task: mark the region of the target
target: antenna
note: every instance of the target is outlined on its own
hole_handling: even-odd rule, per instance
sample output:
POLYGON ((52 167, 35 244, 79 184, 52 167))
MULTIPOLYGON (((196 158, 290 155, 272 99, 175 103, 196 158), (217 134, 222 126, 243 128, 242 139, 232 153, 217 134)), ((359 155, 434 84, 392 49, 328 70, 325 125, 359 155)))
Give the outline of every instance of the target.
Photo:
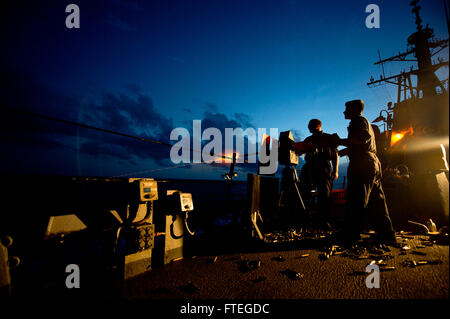
MULTIPOLYGON (((368 83, 369 87, 381 85, 387 83, 393 84, 398 86, 398 102, 400 102, 400 96, 402 89, 405 93, 404 97, 406 100, 406 92, 408 88, 411 92, 411 96, 414 96, 413 91, 422 92, 423 96, 433 96, 439 94, 438 89, 445 92, 444 81, 439 80, 435 73, 440 68, 444 66, 448 66, 449 62, 441 59, 437 63, 432 60, 432 56, 449 46, 449 40, 438 40, 434 39, 433 30, 426 25, 424 29, 420 13, 421 8, 418 4, 418 0, 412 0, 410 4, 413 7, 411 11, 415 14, 415 22, 418 30, 408 37, 408 51, 389 58, 381 60, 379 49, 378 52, 379 60, 373 64, 377 65, 381 63, 383 74, 378 81, 371 77, 368 83), (386 77, 384 73, 384 63, 394 61, 409 61, 418 63, 416 70, 412 66, 409 72, 402 71, 401 73, 386 77), (412 86, 411 76, 417 76, 417 83, 416 87, 412 86)), ((448 0, 444 0, 447 22, 449 27, 447 4, 448 0)), ((420 97, 420 94, 415 95, 420 97)))
POLYGON ((411 6, 413 6, 412 12, 415 13, 416 17, 415 23, 416 23, 418 32, 419 31, 422 30, 423 27, 421 23, 422 23, 422 20, 419 14, 421 7, 419 6, 417 6, 418 0, 415 0, 411 1, 411 6))
MULTIPOLYGON (((381 65, 383 74, 383 78, 385 78, 384 65, 382 62, 381 65)), ((381 58, 380 51, 378 48, 378 54, 379 60, 381 63, 381 58)))

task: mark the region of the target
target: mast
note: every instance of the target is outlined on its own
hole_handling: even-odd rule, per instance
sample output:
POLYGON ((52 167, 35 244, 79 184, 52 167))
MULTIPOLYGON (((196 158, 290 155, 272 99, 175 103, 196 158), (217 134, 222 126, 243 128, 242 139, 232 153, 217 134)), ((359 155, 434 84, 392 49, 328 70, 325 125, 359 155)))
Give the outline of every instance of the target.
POLYGON ((404 90, 405 100, 408 89, 412 97, 422 97, 433 96, 446 91, 444 84, 448 79, 440 81, 436 75, 435 72, 443 66, 448 66, 449 62, 438 58, 437 62, 433 64, 432 57, 441 51, 449 45, 449 39, 443 40, 434 39, 434 30, 427 25, 423 28, 420 12, 421 7, 417 6, 418 0, 411 1, 412 11, 415 15, 416 32, 410 35, 408 39, 408 43, 409 49, 405 52, 382 60, 379 56, 379 62, 373 63, 376 65, 381 65, 384 72, 384 63, 395 61, 404 61, 417 62, 417 68, 411 67, 409 71, 402 71, 401 73, 388 77, 381 75, 379 80, 374 80, 373 76, 367 84, 370 87, 381 85, 388 83, 393 84, 398 86, 398 102, 400 102, 400 95, 402 90, 404 90), (417 76, 417 87, 412 86, 411 75, 417 76))

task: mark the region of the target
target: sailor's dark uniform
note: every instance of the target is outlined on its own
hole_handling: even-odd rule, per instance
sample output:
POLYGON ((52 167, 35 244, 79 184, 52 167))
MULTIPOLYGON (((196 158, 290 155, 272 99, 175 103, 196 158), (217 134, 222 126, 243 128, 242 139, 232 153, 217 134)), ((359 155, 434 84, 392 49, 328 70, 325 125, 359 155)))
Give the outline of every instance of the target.
POLYGON ((300 173, 300 189, 306 205, 310 211, 312 207, 311 189, 317 188, 318 197, 317 199, 319 218, 320 222, 327 222, 329 217, 330 203, 330 196, 333 184, 332 173, 332 167, 329 161, 336 155, 337 151, 336 147, 332 147, 331 135, 320 131, 308 137, 303 141, 306 143, 310 143, 313 145, 313 149, 305 154, 305 158, 306 162, 303 166, 300 173))
POLYGON ((348 236, 353 239, 358 239, 369 217, 380 239, 389 240, 395 240, 395 233, 390 219, 385 197, 381 183, 382 172, 380 162, 376 154, 376 143, 373 130, 368 120, 363 116, 357 116, 351 120, 348 129, 348 139, 362 142, 358 145, 350 145, 348 148, 349 164, 347 174, 348 183, 347 190, 347 206, 345 231, 348 236))

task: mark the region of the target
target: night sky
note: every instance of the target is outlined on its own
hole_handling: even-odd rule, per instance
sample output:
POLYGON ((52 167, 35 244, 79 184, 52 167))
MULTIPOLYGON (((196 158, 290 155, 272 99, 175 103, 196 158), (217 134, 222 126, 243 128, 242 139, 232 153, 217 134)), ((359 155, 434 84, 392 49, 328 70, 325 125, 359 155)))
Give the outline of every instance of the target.
MULTIPOLYGON (((378 49, 383 59, 407 50, 407 36, 415 31, 414 17, 408 0, 384 1, 206 0, 162 1, 17 1, 7 0, 2 3, 1 93, 2 106, 26 110, 129 134, 168 142, 172 128, 183 127, 192 131, 192 120, 203 120, 203 129, 208 127, 276 128, 280 131, 293 130, 297 142, 308 136, 307 124, 312 117, 322 119, 324 131, 346 137, 348 123, 342 114, 345 101, 362 98, 366 104, 365 116, 372 122, 389 101, 396 101, 396 88, 385 86, 370 89, 366 84, 371 76, 378 79, 382 69, 372 64, 378 59, 378 49), (366 5, 374 3, 380 7, 380 29, 369 29, 365 27, 366 5), (79 29, 67 29, 65 8, 70 2, 79 5, 81 21, 79 29)), ((0 143, 1 152, 0 174, 74 175, 217 179, 228 169, 225 165, 197 165, 167 169, 176 165, 170 162, 168 147, 2 111, 0 143)), ((448 38, 442 0, 421 0, 423 24, 434 28, 436 38, 448 38)), ((411 64, 396 62, 384 68, 387 75, 394 74, 411 64)), ((254 165, 240 165, 238 169, 240 179, 245 179, 247 172, 257 172, 254 165)), ((441 56, 449 57, 447 48, 441 56)))

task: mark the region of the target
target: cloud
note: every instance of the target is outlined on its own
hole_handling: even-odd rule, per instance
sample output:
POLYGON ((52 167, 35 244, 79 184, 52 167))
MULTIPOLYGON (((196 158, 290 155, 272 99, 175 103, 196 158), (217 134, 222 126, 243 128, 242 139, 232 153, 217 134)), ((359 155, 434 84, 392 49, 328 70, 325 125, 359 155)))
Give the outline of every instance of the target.
MULTIPOLYGON (((116 94, 108 92, 103 95, 100 103, 91 103, 87 109, 82 115, 83 122, 92 125, 144 138, 166 143, 170 143, 170 133, 173 128, 173 121, 157 111, 150 97, 137 91, 133 93, 120 93, 116 94)), ((134 157, 142 160, 150 158, 157 161, 160 165, 168 162, 170 147, 112 135, 106 134, 101 138, 101 145, 98 146, 98 151, 109 156, 125 159, 134 157)), ((82 150, 92 154, 93 149, 91 144, 83 143, 82 150)))
POLYGON ((206 103, 206 110, 212 112, 216 112, 218 111, 218 107, 216 103, 215 103, 210 102, 206 103))
MULTIPOLYGON (((248 128, 254 128, 257 135, 257 128, 252 123, 250 116, 244 113, 235 113, 231 116, 229 116, 224 113, 219 112, 217 104, 213 103, 208 103, 202 119, 202 130, 211 127, 219 129, 222 136, 222 147, 225 153, 229 153, 236 150, 236 137, 233 142, 234 150, 229 150, 225 149, 225 129, 230 128, 234 129, 239 128, 245 130, 248 128)), ((257 173, 257 163, 236 163, 236 171, 240 171, 242 173, 257 173)), ((223 170, 222 174, 227 172, 231 163, 211 163, 210 166, 223 170)), ((244 136, 244 153, 248 154, 249 147, 252 143, 247 136, 244 136)), ((203 146, 210 141, 203 141, 203 146)), ((257 146, 255 145, 254 149, 257 150, 257 146)), ((245 154, 241 154, 242 157, 245 154)))
MULTIPOLYGON (((0 98, 6 106, 50 116, 70 121, 79 122, 96 127, 172 144, 176 142, 170 140, 170 133, 174 127, 173 120, 158 111, 150 96, 146 95, 138 84, 129 84, 120 93, 104 91, 100 97, 70 96, 62 93, 26 74, 0 66, 0 70, 4 76, 3 90, 0 91, 0 98)), ((51 154, 60 154, 61 158, 56 160, 63 166, 66 160, 77 163, 76 154, 86 154, 98 161, 96 165, 106 165, 115 164, 124 172, 137 170, 136 167, 151 160, 161 167, 174 166, 170 159, 170 147, 65 124, 16 113, 1 111, 3 124, 0 128, 0 148, 15 153, 18 146, 33 152, 45 163, 45 157, 51 154), (53 152, 42 152, 49 149, 53 152)), ((208 103, 202 117, 202 128, 215 127, 222 132, 222 146, 225 147, 225 128, 253 128, 251 117, 242 112, 229 115, 219 112, 216 103, 208 103)), ((236 170, 256 173, 256 164, 237 164, 236 170)), ((222 173, 228 170, 229 164, 212 164, 222 173)), ((247 153, 250 141, 244 137, 244 148, 247 153)), ((86 157, 83 162, 90 165, 86 157)), ((52 168, 48 166, 47 171, 52 172, 52 168)), ((190 169, 194 166, 186 166, 185 169, 190 169)), ((204 140, 203 145, 209 142, 204 140)))
MULTIPOLYGON (((70 121, 80 122, 92 126, 168 143, 173 124, 172 119, 166 117, 157 111, 150 97, 142 93, 138 85, 131 85, 125 92, 119 93, 105 92, 99 102, 85 102, 81 96, 69 97, 41 83, 29 75, 0 66, 0 70, 6 79, 0 94, 0 98, 7 107, 38 113, 70 121)), ((6 112, 2 112, 3 125, 0 126, 1 141, 10 145, 14 143, 26 147, 58 149, 63 148, 75 150, 95 156, 105 156, 118 160, 127 161, 131 164, 151 158, 161 165, 169 163, 169 147, 96 131, 38 118, 28 115, 6 112)))
POLYGON ((204 117, 202 120, 202 127, 207 128, 211 127, 219 129, 223 134, 224 136, 225 132, 225 128, 235 128, 242 127, 242 126, 238 119, 233 119, 226 117, 228 116, 223 113, 217 112, 211 112, 207 111, 204 113, 204 117))
POLYGON ((250 127, 254 126, 252 125, 250 117, 247 114, 243 113, 239 112, 241 113, 234 113, 234 117, 237 121, 241 123, 242 127, 250 127))
POLYGON ((141 137, 161 139, 168 141, 173 125, 172 120, 164 116, 157 111, 150 97, 141 93, 137 92, 131 94, 123 93, 114 93, 108 92, 103 94, 101 103, 90 103, 87 109, 82 115, 83 120, 90 124, 106 127, 112 130, 122 130, 126 129, 126 132, 137 135, 141 137))
POLYGON ((213 103, 207 103, 206 108, 202 122, 202 127, 206 128, 209 127, 214 127, 220 129, 224 134, 225 128, 240 128, 244 129, 251 127, 255 128, 254 127, 248 114, 242 113, 234 113, 232 117, 228 116, 224 113, 219 112, 217 104, 213 103))

